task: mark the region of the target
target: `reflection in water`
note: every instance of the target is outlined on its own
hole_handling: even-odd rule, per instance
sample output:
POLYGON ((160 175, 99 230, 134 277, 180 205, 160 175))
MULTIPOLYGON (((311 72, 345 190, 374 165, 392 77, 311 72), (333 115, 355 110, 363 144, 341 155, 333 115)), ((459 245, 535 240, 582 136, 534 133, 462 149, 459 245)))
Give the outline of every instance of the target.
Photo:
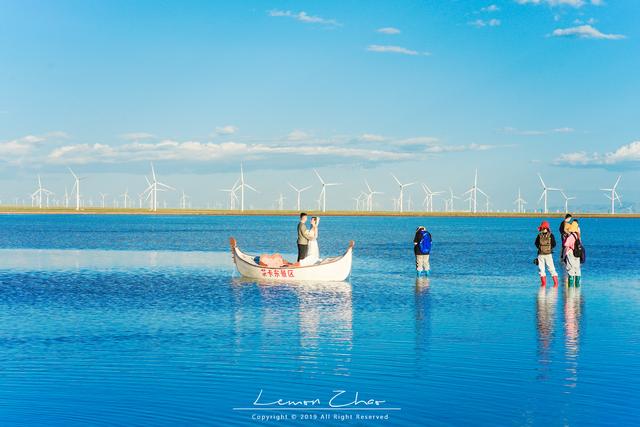
POLYGON ((550 352, 554 334, 555 317, 558 288, 551 288, 548 292, 544 286, 539 289, 536 301, 536 320, 538 336, 538 352, 539 370, 538 379, 544 380, 548 378, 549 368, 551 361, 550 352))
POLYGON ((353 317, 351 284, 343 282, 274 283, 268 282, 258 282, 242 279, 235 279, 232 286, 235 304, 233 321, 237 348, 242 346, 241 337, 250 330, 261 339, 258 357, 270 357, 273 347, 292 348, 290 340, 298 334, 300 343, 296 360, 300 363, 298 371, 318 372, 322 370, 321 364, 337 375, 349 375, 353 340, 353 317), (259 295, 259 310, 255 308, 249 313, 243 303, 244 298, 248 298, 259 295), (297 313, 291 313, 291 307, 296 307, 295 300, 297 300, 297 313), (322 353, 328 349, 332 354, 332 358, 322 353), (292 321, 294 314, 299 318, 297 322, 292 321), (331 361, 331 366, 327 366, 327 361, 331 361))
POLYGON ((415 336, 416 343, 415 347, 416 351, 417 370, 421 371, 427 367, 424 358, 428 356, 428 347, 431 331, 431 305, 430 286, 429 279, 425 277, 417 277, 415 284, 415 323, 416 327, 415 336))
POLYGON ((580 330, 580 322, 583 306, 583 301, 581 293, 581 288, 567 287, 565 289, 564 309, 565 319, 565 352, 567 367, 566 387, 574 388, 577 384, 579 346, 580 330))

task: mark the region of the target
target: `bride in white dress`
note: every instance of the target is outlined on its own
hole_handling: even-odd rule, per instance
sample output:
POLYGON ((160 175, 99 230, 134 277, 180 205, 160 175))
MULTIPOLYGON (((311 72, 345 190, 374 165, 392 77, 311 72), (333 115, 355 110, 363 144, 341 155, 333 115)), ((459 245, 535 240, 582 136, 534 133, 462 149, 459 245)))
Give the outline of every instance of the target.
POLYGON ((300 266, 307 266, 315 264, 320 261, 320 255, 318 243, 318 234, 319 218, 315 217, 311 217, 311 233, 313 234, 313 238, 309 240, 308 245, 308 251, 306 257, 300 261, 300 266))

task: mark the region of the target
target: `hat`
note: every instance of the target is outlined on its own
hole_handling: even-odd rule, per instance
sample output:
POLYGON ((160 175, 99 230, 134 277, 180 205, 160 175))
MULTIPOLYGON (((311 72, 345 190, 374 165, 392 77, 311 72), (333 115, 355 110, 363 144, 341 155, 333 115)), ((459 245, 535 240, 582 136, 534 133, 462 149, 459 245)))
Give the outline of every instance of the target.
POLYGON ((542 222, 538 228, 539 231, 543 231, 541 230, 546 229, 549 230, 550 229, 550 225, 549 225, 548 221, 544 220, 546 221, 542 221, 542 222))

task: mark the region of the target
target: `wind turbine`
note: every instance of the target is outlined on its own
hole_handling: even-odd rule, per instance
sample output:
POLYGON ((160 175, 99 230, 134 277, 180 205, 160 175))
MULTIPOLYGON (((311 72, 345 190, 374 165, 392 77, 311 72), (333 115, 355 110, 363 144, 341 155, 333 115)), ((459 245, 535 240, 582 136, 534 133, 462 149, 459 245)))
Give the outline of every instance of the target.
POLYGON ((599 189, 602 191, 610 192, 610 194, 605 194, 605 198, 606 196, 611 202, 611 208, 610 212, 611 214, 615 214, 615 203, 616 199, 618 201, 620 206, 622 205, 621 200, 616 190, 622 176, 618 176, 615 185, 611 188, 599 189))
POLYGON ((237 203, 238 199, 236 192, 237 191, 239 187, 238 186, 239 180, 236 180, 236 181, 230 189, 221 189, 220 191, 226 192, 229 193, 229 210, 234 210, 235 206, 236 201, 237 203))
POLYGON ((189 198, 190 197, 186 195, 183 188, 182 193, 180 200, 181 207, 183 210, 187 208, 187 201, 189 198))
POLYGON ((128 191, 128 187, 122 195, 121 193, 121 197, 123 197, 124 204, 124 208, 125 210, 128 206, 128 201, 130 197, 129 196, 128 191))
POLYGON ((301 210, 301 193, 311 188, 311 186, 304 187, 299 189, 294 186, 290 183, 287 184, 297 193, 297 199, 296 210, 299 211, 301 210))
POLYGON ((524 213, 524 204, 528 204, 527 203, 521 196, 521 190, 519 187, 518 192, 518 196, 516 200, 514 202, 517 206, 517 212, 520 213, 524 213))
POLYGON ((477 194, 478 192, 488 198, 488 195, 478 187, 477 182, 478 184, 478 172, 476 168, 475 172, 474 183, 472 187, 463 194, 464 195, 469 194, 469 198, 470 206, 470 211, 472 210, 473 213, 477 213, 477 194))
POLYGON ((37 203, 39 208, 42 209, 43 207, 43 196, 45 196, 47 200, 47 206, 48 204, 48 198, 50 194, 54 194, 52 192, 42 186, 41 178, 39 174, 38 177, 38 187, 35 192, 31 195, 32 199, 32 201, 37 199, 37 203))
POLYGON ((158 191, 175 190, 175 188, 160 182, 157 179, 153 163, 151 163, 152 180, 151 182, 147 179, 149 185, 145 191, 143 192, 147 194, 147 199, 151 198, 151 204, 150 211, 157 211, 158 199, 157 195, 158 191))
POLYGON ((107 195, 106 193, 99 193, 102 200, 101 204, 102 208, 105 208, 105 199, 107 195))
POLYGON ((73 176, 75 181, 72 190, 72 195, 75 191, 76 199, 76 211, 79 211, 81 207, 81 200, 80 185, 80 181, 84 179, 84 177, 80 178, 75 174, 71 168, 67 168, 73 176))
POLYGON ((319 199, 321 202, 322 213, 326 211, 326 187, 333 186, 341 185, 341 183, 326 183, 320 175, 316 169, 313 170, 320 181, 322 186, 322 188, 319 197, 319 199))
POLYGON ((569 212, 568 208, 568 204, 569 200, 572 200, 576 198, 577 197, 569 197, 561 190, 560 192, 563 197, 565 201, 565 213, 567 213, 569 212))
POLYGON ((442 191, 438 192, 434 192, 425 184, 421 184, 422 188, 425 193, 425 198, 423 201, 423 205, 427 204, 426 205, 426 209, 431 212, 433 212, 433 196, 443 194, 443 192, 442 191))
POLYGON ((413 183, 402 184, 394 174, 391 174, 391 175, 399 186, 400 190, 398 201, 399 208, 399 212, 403 212, 404 198, 404 188, 416 184, 412 182, 413 183))
POLYGON ((286 199, 282 193, 280 193, 278 198, 275 201, 277 205, 278 210, 284 210, 284 200, 286 199))
POLYGON ((240 173, 240 178, 238 186, 235 191, 240 190, 241 195, 240 200, 240 210, 244 212, 244 189, 245 187, 257 193, 258 191, 253 187, 246 183, 245 184, 244 177, 243 166, 241 162, 240 173))
POLYGON ((384 194, 384 193, 376 191, 373 190, 369 184, 367 180, 365 180, 365 184, 368 192, 362 194, 365 196, 366 210, 371 211, 369 212, 373 211, 373 196, 375 195, 379 195, 384 194))
POLYGON ((538 201, 539 204, 542 199, 544 199, 544 213, 548 213, 547 205, 548 197, 548 192, 551 191, 562 191, 561 189, 557 188, 547 187, 542 178, 540 174, 538 174, 541 183, 543 188, 543 191, 538 201))
POLYGON ((449 200, 445 199, 446 205, 448 204, 448 210, 451 212, 453 212, 454 208, 454 199, 460 199, 460 197, 454 195, 453 191, 451 187, 449 187, 449 191, 450 195, 449 200))

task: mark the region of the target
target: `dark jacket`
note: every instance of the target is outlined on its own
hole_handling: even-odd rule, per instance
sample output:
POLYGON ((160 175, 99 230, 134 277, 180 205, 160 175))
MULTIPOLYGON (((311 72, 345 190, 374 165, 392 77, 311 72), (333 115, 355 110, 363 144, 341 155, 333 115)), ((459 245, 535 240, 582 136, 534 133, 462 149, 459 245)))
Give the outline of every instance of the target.
MULTIPOLYGON (((538 250, 538 254, 541 254, 540 249, 540 233, 538 233, 538 234, 535 241, 535 246, 536 246, 538 250)), ((554 236, 553 233, 549 232, 551 236, 551 251, 552 249, 552 252, 556 245, 556 241, 554 236)))

